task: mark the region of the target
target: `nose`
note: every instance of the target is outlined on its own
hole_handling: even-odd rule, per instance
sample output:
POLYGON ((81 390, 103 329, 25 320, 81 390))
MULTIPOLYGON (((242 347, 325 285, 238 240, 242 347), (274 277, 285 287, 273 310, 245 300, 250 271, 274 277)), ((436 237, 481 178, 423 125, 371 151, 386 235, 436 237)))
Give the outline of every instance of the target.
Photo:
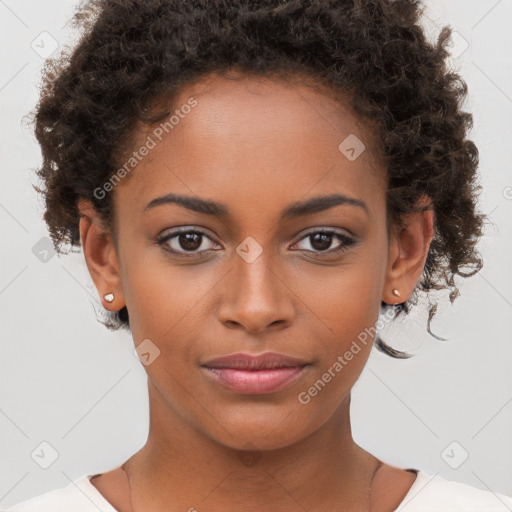
POLYGON ((264 252, 254 261, 250 263, 237 255, 235 257, 234 268, 224 277, 221 298, 222 302, 218 310, 218 316, 220 321, 229 328, 242 328, 251 333, 260 333, 268 330, 285 328, 293 322, 295 311, 290 283, 286 283, 286 278, 280 270, 278 266, 271 263, 264 252))

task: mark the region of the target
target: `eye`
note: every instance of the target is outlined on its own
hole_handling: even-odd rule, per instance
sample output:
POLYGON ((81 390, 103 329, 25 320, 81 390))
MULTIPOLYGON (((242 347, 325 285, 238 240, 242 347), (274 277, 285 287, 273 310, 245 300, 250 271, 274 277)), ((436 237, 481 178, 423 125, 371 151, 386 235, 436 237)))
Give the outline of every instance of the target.
POLYGON ((186 257, 197 256, 215 249, 210 246, 211 244, 218 245, 202 231, 195 229, 185 228, 167 234, 157 238, 156 243, 161 246, 166 251, 186 257), (208 244, 207 240, 208 240, 212 243, 208 244))
POLYGON ((350 237, 340 232, 329 230, 318 230, 310 232, 298 242, 307 241, 305 245, 310 247, 303 248, 302 250, 319 254, 325 253, 326 254, 337 254, 348 249, 348 248, 356 242, 350 237), (338 245, 333 249, 328 249, 332 246, 333 242, 338 242, 338 245))

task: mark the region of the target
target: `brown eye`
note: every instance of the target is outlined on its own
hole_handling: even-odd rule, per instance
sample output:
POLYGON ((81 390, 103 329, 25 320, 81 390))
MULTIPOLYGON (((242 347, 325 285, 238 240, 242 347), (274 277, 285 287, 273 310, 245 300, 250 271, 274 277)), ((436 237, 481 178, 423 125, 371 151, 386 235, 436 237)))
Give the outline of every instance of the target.
POLYGON ((201 245, 201 239, 202 235, 195 232, 191 232, 187 233, 183 233, 177 236, 178 244, 182 248, 188 251, 192 251, 198 249, 201 245))
POLYGON ((350 246, 356 242, 353 239, 342 233, 334 231, 329 231, 325 230, 321 231, 317 231, 311 232, 301 239, 299 243, 303 241, 309 241, 309 247, 305 247, 301 248, 307 252, 333 254, 346 250, 350 246), (337 242, 337 245, 332 249, 333 242, 337 242))
POLYGON ((183 230, 175 231, 158 238, 157 243, 162 246, 165 250, 178 255, 189 256, 199 256, 212 250, 217 244, 201 231, 189 229, 183 230))
POLYGON ((316 233, 309 236, 311 245, 315 250, 324 251, 330 248, 333 238, 333 234, 323 233, 316 233))

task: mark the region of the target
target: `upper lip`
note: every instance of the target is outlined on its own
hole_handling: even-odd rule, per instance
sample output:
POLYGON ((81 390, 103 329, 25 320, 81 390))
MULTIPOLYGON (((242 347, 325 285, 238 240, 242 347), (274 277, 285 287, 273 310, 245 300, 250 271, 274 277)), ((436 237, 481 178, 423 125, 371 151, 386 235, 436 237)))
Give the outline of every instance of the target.
POLYGON ((210 368, 218 368, 216 369, 228 368, 242 370, 257 370, 272 369, 290 367, 302 367, 309 363, 297 358, 273 352, 268 352, 258 355, 253 355, 246 353, 236 353, 212 359, 201 365, 210 368))

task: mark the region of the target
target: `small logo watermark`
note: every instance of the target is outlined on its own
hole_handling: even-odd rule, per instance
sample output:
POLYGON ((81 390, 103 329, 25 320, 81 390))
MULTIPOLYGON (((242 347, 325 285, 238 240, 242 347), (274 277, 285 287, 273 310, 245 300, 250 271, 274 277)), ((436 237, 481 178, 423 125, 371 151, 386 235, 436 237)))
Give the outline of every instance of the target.
POLYGON ((33 51, 39 55, 42 59, 46 59, 52 55, 56 50, 60 46, 58 42, 51 34, 46 31, 42 31, 31 43, 31 47, 33 51))
POLYGON ((43 469, 48 469, 57 459, 59 455, 56 449, 47 441, 42 441, 31 453, 31 458, 43 469))
POLYGON ((45 236, 40 239, 32 248, 32 252, 42 263, 46 263, 50 261, 56 253, 51 239, 45 236))
POLYGON ((153 343, 150 339, 144 339, 133 351, 135 357, 136 357, 146 366, 148 366, 154 362, 154 360, 160 356, 160 350, 157 345, 153 343))
POLYGON ((341 153, 350 161, 354 161, 365 151, 366 147, 362 141, 354 134, 350 134, 339 144, 338 148, 341 153))
POLYGON ((261 246, 253 237, 249 236, 250 237, 245 238, 242 243, 237 246, 236 251, 247 263, 251 263, 255 261, 263 251, 261 246))
POLYGON ((456 441, 452 441, 441 453, 441 457, 446 463, 449 466, 453 469, 457 469, 468 459, 469 455, 467 451, 460 443, 456 441))

